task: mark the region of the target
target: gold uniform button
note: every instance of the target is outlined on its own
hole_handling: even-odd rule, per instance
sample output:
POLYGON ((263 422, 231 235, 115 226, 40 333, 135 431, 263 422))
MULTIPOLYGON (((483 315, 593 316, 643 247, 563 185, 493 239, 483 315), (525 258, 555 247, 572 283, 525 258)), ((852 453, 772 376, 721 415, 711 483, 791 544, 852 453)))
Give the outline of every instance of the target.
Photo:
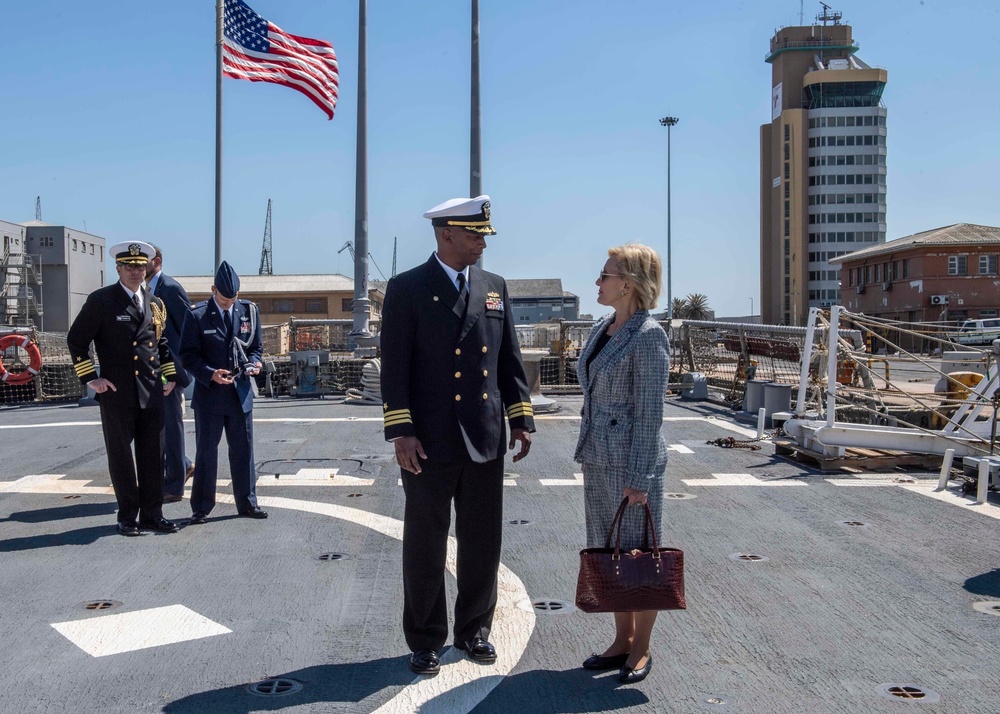
POLYGON ((488 370, 483 370, 483 375, 484 377, 488 376, 488 370))
POLYGON ((153 343, 151 342, 149 342, 148 345, 149 347, 153 347, 153 343))
POLYGON ((151 362, 154 361, 154 357, 152 356, 150 356, 149 359, 151 362))
POLYGON ((138 360, 138 355, 134 355, 134 360, 138 360))
POLYGON ((482 347, 482 351, 483 353, 487 353, 488 349, 485 345, 482 347))
POLYGON ((461 396, 462 395, 459 394, 455 395, 455 401, 461 401, 461 396))
POLYGON ((439 300, 438 296, 433 296, 433 301, 439 301, 439 300))
POLYGON ((133 342, 133 346, 137 346, 137 342, 133 342))
POLYGON ((457 355, 461 355, 461 350, 457 348, 456 347, 455 354, 457 355))
POLYGON ((140 374, 138 373, 140 372, 136 371, 133 373, 137 376, 140 374))
POLYGON ((488 398, 488 394, 486 393, 485 392, 482 396, 483 400, 487 400, 488 398))
POLYGON ((455 376, 456 380, 458 378, 461 378, 461 372, 456 372, 454 376, 455 376))

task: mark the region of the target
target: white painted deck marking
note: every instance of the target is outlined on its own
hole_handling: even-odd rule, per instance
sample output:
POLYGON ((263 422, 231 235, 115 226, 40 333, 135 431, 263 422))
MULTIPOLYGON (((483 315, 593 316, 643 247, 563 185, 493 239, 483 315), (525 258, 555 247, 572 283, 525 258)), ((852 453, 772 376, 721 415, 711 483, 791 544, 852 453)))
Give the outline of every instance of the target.
POLYGON ((0 482, 0 493, 49 493, 53 494, 114 495, 114 489, 110 486, 87 486, 92 480, 64 480, 64 474, 42 474, 40 475, 30 475, 8 482, 0 482))
POLYGON ((667 447, 667 451, 673 451, 682 454, 692 454, 695 452, 687 446, 680 444, 672 444, 667 447))
POLYGON ((231 630, 181 605, 172 605, 163 607, 101 616, 80 620, 55 623, 50 625, 75 645, 93 657, 101 657, 231 633, 231 630))
POLYGON ((371 486, 375 483, 374 479, 367 479, 339 474, 336 468, 331 469, 303 468, 293 474, 276 477, 272 476, 258 476, 257 486, 311 486, 356 487, 371 486))
POLYGON ((778 480, 764 481, 749 474, 742 473, 734 474, 714 473, 710 479, 682 479, 682 482, 689 486, 759 486, 763 487, 786 486, 808 486, 805 482, 794 480, 778 480))
POLYGON ((539 479, 539 483, 544 486, 583 486, 583 473, 574 473, 572 479, 539 479))

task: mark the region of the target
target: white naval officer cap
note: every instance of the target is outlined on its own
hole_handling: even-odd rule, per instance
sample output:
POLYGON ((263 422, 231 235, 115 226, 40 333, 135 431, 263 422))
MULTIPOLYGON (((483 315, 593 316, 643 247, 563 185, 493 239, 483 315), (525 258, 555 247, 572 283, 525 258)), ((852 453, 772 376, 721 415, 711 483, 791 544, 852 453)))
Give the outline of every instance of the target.
POLYGON ((490 197, 486 195, 481 195, 474 198, 455 198, 447 200, 424 213, 424 217, 432 220, 432 225, 436 227, 452 226, 480 234, 495 235, 496 233, 490 222, 490 197))
POLYGON ((114 257, 116 264, 139 264, 144 265, 155 256, 155 249, 151 244, 141 241, 125 241, 113 245, 109 250, 110 256, 114 257))

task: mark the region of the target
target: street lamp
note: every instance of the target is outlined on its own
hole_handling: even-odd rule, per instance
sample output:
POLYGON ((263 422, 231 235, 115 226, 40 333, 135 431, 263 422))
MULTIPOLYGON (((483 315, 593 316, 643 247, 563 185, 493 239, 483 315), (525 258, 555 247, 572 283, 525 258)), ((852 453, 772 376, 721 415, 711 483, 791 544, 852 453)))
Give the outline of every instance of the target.
POLYGON ((671 252, 671 198, 670 167, 670 129, 679 122, 679 117, 664 117, 659 120, 661 126, 666 126, 668 130, 667 165, 667 271, 667 315, 668 325, 672 327, 673 312, 671 275, 672 271, 671 252))

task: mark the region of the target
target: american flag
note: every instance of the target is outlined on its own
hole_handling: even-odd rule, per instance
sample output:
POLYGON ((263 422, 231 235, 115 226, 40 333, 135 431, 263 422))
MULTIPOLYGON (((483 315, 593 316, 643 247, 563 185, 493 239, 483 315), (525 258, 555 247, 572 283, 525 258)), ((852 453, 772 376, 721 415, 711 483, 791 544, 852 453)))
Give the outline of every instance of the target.
POLYGON ((306 95, 332 119, 338 96, 338 65, 333 46, 325 41, 291 35, 264 19, 241 0, 225 0, 224 21, 223 71, 226 76, 237 79, 276 83, 296 89, 306 95))

